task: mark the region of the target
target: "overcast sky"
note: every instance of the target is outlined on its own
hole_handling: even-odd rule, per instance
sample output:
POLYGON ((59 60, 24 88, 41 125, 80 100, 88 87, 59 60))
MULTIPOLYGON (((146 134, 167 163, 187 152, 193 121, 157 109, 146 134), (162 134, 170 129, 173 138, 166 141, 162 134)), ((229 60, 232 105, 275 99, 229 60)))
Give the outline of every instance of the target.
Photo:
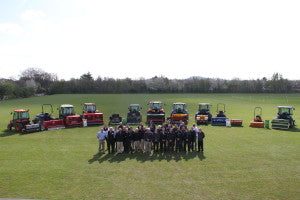
POLYGON ((148 78, 157 75, 162 75, 172 78, 184 78, 192 76, 251 79, 256 78, 269 77, 275 72, 281 73, 285 78, 294 79, 300 79, 300 0, 293 0, 197 0, 193 1, 185 0, 109 0, 105 1, 95 0, 0 0, 0 77, 13 77, 17 78, 21 71, 29 67, 40 68, 48 72, 55 73, 61 78, 68 79, 72 76, 76 78, 89 71, 95 76, 122 78, 127 77, 135 78, 144 77, 148 78))

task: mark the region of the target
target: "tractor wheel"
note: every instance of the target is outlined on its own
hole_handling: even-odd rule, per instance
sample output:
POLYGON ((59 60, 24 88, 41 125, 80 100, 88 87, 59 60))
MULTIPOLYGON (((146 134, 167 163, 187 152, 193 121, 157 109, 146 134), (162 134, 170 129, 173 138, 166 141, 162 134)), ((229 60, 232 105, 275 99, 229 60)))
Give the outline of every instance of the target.
POLYGON ((11 131, 12 129, 12 127, 10 123, 7 127, 7 130, 11 131))
POLYGON ((16 131, 21 132, 21 127, 18 125, 15 126, 16 131))

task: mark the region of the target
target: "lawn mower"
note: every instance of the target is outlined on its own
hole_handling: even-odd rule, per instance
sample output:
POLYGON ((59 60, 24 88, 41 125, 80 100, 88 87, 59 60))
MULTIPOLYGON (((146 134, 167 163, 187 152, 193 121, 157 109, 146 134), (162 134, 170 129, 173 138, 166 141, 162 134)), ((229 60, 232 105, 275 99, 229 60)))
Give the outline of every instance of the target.
POLYGON ((163 124, 165 121, 165 113, 163 108, 162 107, 162 102, 158 101, 152 101, 147 104, 150 105, 150 107, 147 112, 147 124, 150 124, 151 121, 156 124, 163 124))
POLYGON ((73 127, 82 127, 83 125, 82 117, 80 115, 76 115, 75 110, 74 112, 74 107, 73 105, 65 104, 63 105, 62 105, 58 108, 59 112, 59 118, 63 120, 66 127, 70 128, 73 127))
POLYGON ((128 110, 129 108, 129 112, 127 114, 127 124, 130 125, 139 125, 142 120, 142 116, 140 112, 141 108, 139 104, 130 104, 128 110))
POLYGON ((103 125, 104 121, 103 120, 103 113, 101 113, 97 110, 96 105, 95 103, 85 103, 83 106, 83 119, 87 120, 87 124, 88 126, 97 125, 103 125))
POLYGON ((185 122, 183 123, 188 124, 189 114, 188 116, 188 111, 186 109, 186 103, 173 103, 173 109, 170 117, 171 123, 176 124, 181 122, 179 121, 185 122))
POLYGON ((12 130, 13 128, 17 131, 21 133, 29 133, 41 131, 41 129, 40 124, 32 124, 30 123, 29 110, 20 109, 18 110, 14 110, 11 114, 13 115, 13 119, 11 120, 7 127, 8 130, 12 130))
POLYGON ((259 128, 264 128, 265 123, 264 122, 262 119, 262 108, 260 107, 255 107, 254 110, 254 116, 253 121, 250 122, 250 127, 259 128))
POLYGON ((276 118, 271 121, 272 127, 274 129, 286 129, 293 128, 295 125, 295 120, 292 118, 293 112, 295 109, 294 107, 290 106, 278 106, 278 114, 276 118))
POLYGON ((195 116, 195 118, 197 125, 204 124, 209 125, 207 124, 211 122, 211 120, 212 116, 210 112, 210 108, 212 105, 208 103, 199 103, 198 106, 199 106, 198 111, 195 116))
POLYGON ((217 104, 217 113, 216 117, 212 117, 211 121, 211 125, 214 126, 226 126, 226 122, 227 118, 225 114, 226 110, 225 109, 225 105, 226 104, 221 103, 217 104))
POLYGON ((109 125, 119 125, 120 123, 121 121, 122 123, 122 117, 118 114, 112 114, 109 118, 109 125))
POLYGON ((36 124, 40 124, 41 128, 41 130, 50 130, 61 129, 65 128, 65 127, 64 123, 62 119, 56 119, 52 117, 53 112, 53 108, 51 104, 43 104, 42 107, 42 113, 37 115, 33 121, 36 124), (50 107, 50 109, 51 113, 49 113, 45 112, 45 108, 46 106, 50 107))

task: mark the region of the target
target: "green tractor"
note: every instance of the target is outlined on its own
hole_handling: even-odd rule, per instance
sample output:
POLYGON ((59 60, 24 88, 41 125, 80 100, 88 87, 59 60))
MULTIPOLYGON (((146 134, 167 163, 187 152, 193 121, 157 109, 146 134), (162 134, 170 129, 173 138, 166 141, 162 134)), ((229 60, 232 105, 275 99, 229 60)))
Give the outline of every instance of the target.
POLYGON ((142 120, 142 116, 140 111, 141 109, 140 105, 138 104, 130 104, 128 108, 129 110, 129 112, 127 114, 127 124, 130 125, 138 125, 140 124, 142 120))
POLYGON ((286 129, 293 128, 295 125, 295 121, 292 117, 292 116, 294 113, 295 108, 291 106, 278 106, 278 113, 276 118, 271 121, 272 127, 274 129, 286 129))

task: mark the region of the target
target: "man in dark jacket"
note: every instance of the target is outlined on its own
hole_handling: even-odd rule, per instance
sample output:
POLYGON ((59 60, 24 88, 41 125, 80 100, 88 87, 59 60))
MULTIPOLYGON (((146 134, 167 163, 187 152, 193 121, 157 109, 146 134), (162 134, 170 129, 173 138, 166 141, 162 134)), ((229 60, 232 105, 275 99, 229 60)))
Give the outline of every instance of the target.
POLYGON ((183 148, 182 150, 185 152, 186 152, 186 149, 188 145, 188 136, 187 132, 188 132, 185 126, 182 126, 181 130, 182 134, 183 146, 182 144, 183 148))
POLYGON ((193 130, 193 126, 190 130, 190 131, 187 132, 188 146, 188 151, 192 151, 190 150, 194 151, 194 147, 193 143, 196 137, 196 133, 194 129, 193 130))
POLYGON ((117 145, 117 153, 120 154, 123 152, 123 142, 124 138, 123 136, 123 132, 122 128, 119 128, 115 136, 116 141, 117 145))
POLYGON ((114 153, 115 151, 115 133, 112 127, 110 127, 107 134, 106 138, 107 144, 108 153, 114 153))
POLYGON ((160 136, 160 150, 161 152, 165 152, 166 151, 166 147, 167 135, 165 128, 161 128, 163 129, 159 132, 160 136))
POLYGON ((182 147, 183 135, 182 130, 178 130, 177 128, 174 128, 173 131, 176 137, 176 152, 178 152, 182 151, 182 147))
POLYGON ((145 153, 150 154, 151 152, 152 144, 153 138, 154 140, 153 134, 150 129, 149 127, 146 131, 144 136, 146 137, 144 137, 145 143, 145 153))
POLYGON ((157 128, 154 132, 153 137, 153 146, 154 152, 158 152, 159 149, 160 135, 158 131, 158 130, 157 128))
POLYGON ((167 137, 168 143, 168 150, 171 152, 175 151, 174 150, 175 141, 176 137, 175 132, 176 132, 175 128, 172 129, 171 127, 168 131, 167 137))
POLYGON ((202 151, 204 151, 203 146, 203 140, 205 136, 205 135, 201 128, 199 128, 198 137, 198 151, 204 152, 202 151))
POLYGON ((129 128, 125 128, 124 132, 123 130, 124 140, 123 142, 124 146, 124 151, 125 153, 129 153, 131 150, 131 135, 129 130, 127 129, 129 128))

